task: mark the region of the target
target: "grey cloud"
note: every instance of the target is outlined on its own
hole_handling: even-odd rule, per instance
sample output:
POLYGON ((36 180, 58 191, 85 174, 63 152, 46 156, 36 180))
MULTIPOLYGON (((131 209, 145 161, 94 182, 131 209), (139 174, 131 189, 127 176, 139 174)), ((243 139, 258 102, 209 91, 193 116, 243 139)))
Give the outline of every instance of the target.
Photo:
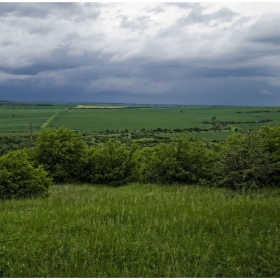
POLYGON ((35 17, 44 17, 48 13, 46 9, 45 10, 46 5, 40 5, 32 3, 2 3, 4 2, 0 3, 0 15, 3 17, 13 16, 22 17, 30 16, 35 17))
POLYGON ((32 26, 34 27, 29 28, 28 32, 31 34, 36 34, 45 35, 49 33, 53 30, 53 27, 51 26, 43 26, 37 27, 39 26, 32 26))
POLYGON ((36 18, 42 18, 51 17, 55 16, 59 18, 65 18, 69 20, 75 20, 80 21, 89 18, 96 18, 100 16, 99 5, 90 5, 87 2, 84 6, 82 3, 65 2, 51 3, 44 3, 46 2, 38 3, 27 2, 25 3, 0 3, 0 16, 5 17, 20 17, 27 18, 25 17, 36 18))
POLYGON ((273 95, 276 94, 267 90, 261 90, 260 93, 266 95, 273 95))
POLYGON ((240 18, 235 21, 232 25, 232 27, 239 27, 247 23, 251 20, 253 19, 253 17, 245 16, 241 16, 240 18))
POLYGON ((161 6, 157 6, 157 7, 150 9, 146 9, 147 12, 154 14, 162 13, 165 12, 165 8, 164 10, 161 6))
POLYGON ((203 9, 201 5, 199 4, 201 3, 197 3, 183 2, 168 2, 163 4, 166 6, 173 6, 183 9, 203 9))
POLYGON ((177 24, 179 25, 183 25, 201 23, 208 25, 212 20, 216 20, 219 22, 225 22, 232 21, 233 17, 239 14, 234 12, 228 8, 222 8, 217 11, 217 12, 205 14, 202 13, 202 9, 196 9, 192 10, 188 16, 178 19, 177 24))
POLYGON ((44 100, 44 95, 49 100, 59 100, 59 98, 65 98, 69 101, 76 100, 95 101, 98 96, 105 98, 112 101, 125 102, 129 99, 135 101, 137 97, 141 98, 145 98, 146 102, 182 104, 210 104, 259 105, 264 105, 270 102, 274 95, 261 94, 259 99, 254 98, 255 93, 259 93, 259 88, 265 88, 269 92, 274 92, 273 87, 268 87, 265 81, 258 80, 253 77, 249 77, 241 79, 238 77, 202 77, 189 75, 193 70, 179 63, 167 64, 169 63, 150 65, 141 65, 131 62, 110 64, 106 60, 96 66, 68 69, 62 69, 58 71, 43 72, 38 75, 28 79, 15 81, 12 86, 10 83, 0 85, 1 92, 7 91, 15 94, 19 98, 19 92, 26 95, 29 88, 29 95, 32 100, 44 100), (38 90, 40 94, 35 95, 38 90), (23 87, 23 91, 18 90, 23 87), (66 92, 70 96, 66 97, 66 92), (79 96, 75 95, 79 91, 79 96), (136 97, 133 100, 132 95, 136 97))
POLYGON ((279 13, 277 14, 273 14, 265 15, 263 16, 254 23, 249 29, 247 35, 249 40, 254 41, 252 42, 266 43, 276 45, 280 45, 280 34, 278 26, 280 26, 280 15, 279 13))
POLYGON ((1 45, 6 47, 12 45, 13 43, 14 42, 10 40, 8 41, 3 41, 0 43, 1 45))
POLYGON ((29 17, 35 17, 40 18, 45 17, 51 14, 55 11, 61 12, 64 13, 73 10, 79 9, 80 7, 78 4, 74 3, 0 3, 0 8, 1 6, 0 12, 2 16, 6 16, 29 17))
POLYGON ((32 60, 32 65, 28 67, 24 67, 11 69, 6 69, 9 73, 16 74, 22 74, 26 73, 29 75, 36 75, 40 72, 50 71, 52 70, 69 69, 82 67, 92 65, 96 59, 96 55, 84 53, 80 55, 73 55, 69 54, 70 48, 56 48, 49 54, 47 59, 39 58, 32 60))
POLYGON ((112 4, 84 3, 41 3, 13 3, 9 6, 1 2, 0 7, 1 26, 0 31, 0 99, 8 94, 15 99, 67 101, 105 101, 120 102, 142 100, 155 103, 216 104, 264 105, 280 102, 278 95, 280 85, 279 81, 280 71, 279 63, 280 51, 278 43, 279 35, 279 13, 256 18, 240 15, 228 8, 223 8, 209 14, 208 8, 197 3, 168 3, 148 5, 144 9, 141 3, 138 14, 131 8, 131 14, 129 4, 124 4, 126 15, 119 15, 122 6, 117 3, 112 4), (179 14, 172 14, 172 20, 165 20, 164 15, 182 9, 179 14), (220 28, 219 23, 231 22, 227 30, 220 28), (149 36, 140 36, 133 30, 142 32, 148 30, 149 36), (210 28, 191 26, 196 23, 202 23, 210 28), (190 15, 178 19, 184 12, 190 15), (161 13, 156 18, 151 16, 156 13, 161 13))
POLYGON ((129 19, 128 17, 124 16, 118 16, 122 18, 122 20, 119 27, 126 28, 134 30, 140 29, 141 30, 147 29, 152 21, 151 20, 149 16, 140 16, 133 19, 129 19))

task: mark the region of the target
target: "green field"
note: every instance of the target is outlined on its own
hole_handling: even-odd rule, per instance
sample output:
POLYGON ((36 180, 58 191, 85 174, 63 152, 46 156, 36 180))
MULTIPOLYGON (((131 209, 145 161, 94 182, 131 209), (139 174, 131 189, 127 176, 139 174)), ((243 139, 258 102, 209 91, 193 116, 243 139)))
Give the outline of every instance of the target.
MULTIPOLYGON (((158 128, 170 130, 195 128, 204 129, 209 129, 212 127, 211 123, 202 123, 205 122, 210 122, 215 115, 218 122, 242 122, 229 124, 231 131, 227 130, 203 132, 198 132, 192 131, 189 135, 210 140, 224 140, 236 130, 241 131, 245 131, 252 129, 258 131, 264 124, 274 126, 280 122, 280 107, 222 107, 218 106, 176 107, 167 108, 161 107, 127 107, 108 105, 86 105, 89 109, 80 109, 74 104, 50 104, 46 105, 29 103, 2 103, 0 107, 0 134, 23 133, 29 134, 30 123, 32 123, 34 133, 38 133, 42 128, 47 127, 57 128, 64 126, 73 130, 82 131, 89 131, 93 133, 103 132, 107 130, 112 131, 117 135, 117 131, 123 131, 136 132, 143 129, 148 130, 154 130, 158 128), (253 123, 265 120, 265 122, 253 123)), ((165 131, 165 133, 159 132, 161 136, 172 138, 183 135, 180 133, 165 131)))
POLYGON ((69 105, 54 104, 44 105, 34 103, 14 103, 11 102, 7 103, 0 103, 0 134, 19 133, 28 133, 30 129, 30 123, 32 123, 32 127, 35 133, 40 131, 43 127, 48 125, 56 116, 62 112, 65 112, 69 106, 69 105))
POLYGON ((125 108, 125 106, 106 105, 79 105, 75 106, 75 108, 80 109, 116 109, 125 108))
MULTIPOLYGON (((183 128, 196 127, 205 128, 210 127, 210 125, 201 123, 204 121, 211 121, 212 116, 216 116, 219 121, 257 121, 268 118, 273 119, 272 125, 280 122, 280 107, 192 107, 187 107, 185 108, 142 108, 120 109, 87 110, 79 109, 74 109, 58 116, 52 124, 52 127, 58 128, 62 125, 75 130, 117 130, 115 129, 122 130, 126 129, 130 130, 139 130, 143 128, 148 129, 165 128, 169 129, 178 128, 183 128), (263 112, 257 113, 245 113, 246 111, 271 111, 267 113, 263 112), (239 111, 244 112, 244 113, 237 113, 239 111)), ((245 128, 243 129, 249 128, 249 125, 236 125, 232 127, 245 128)), ((263 125, 253 124, 252 127, 258 129, 263 125)))
POLYGON ((119 188, 91 185, 67 185, 53 186, 49 198, 43 198, 1 201, 0 208, 0 276, 17 278, 60 277, 178 277, 247 277, 251 278, 264 277, 280 277, 280 222, 279 218, 280 208, 280 190, 263 190, 259 193, 242 195, 223 189, 189 186, 163 186, 135 184, 119 188))

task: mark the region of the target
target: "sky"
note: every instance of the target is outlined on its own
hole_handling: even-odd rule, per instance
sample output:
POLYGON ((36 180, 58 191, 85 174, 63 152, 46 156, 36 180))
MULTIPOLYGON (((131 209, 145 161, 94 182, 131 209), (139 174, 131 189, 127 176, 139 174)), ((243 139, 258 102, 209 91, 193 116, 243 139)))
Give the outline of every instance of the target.
POLYGON ((18 101, 127 103, 150 104, 209 105, 280 106, 280 3, 248 2, 128 2, 124 3, 116 2, 0 2, 0 100, 18 101))

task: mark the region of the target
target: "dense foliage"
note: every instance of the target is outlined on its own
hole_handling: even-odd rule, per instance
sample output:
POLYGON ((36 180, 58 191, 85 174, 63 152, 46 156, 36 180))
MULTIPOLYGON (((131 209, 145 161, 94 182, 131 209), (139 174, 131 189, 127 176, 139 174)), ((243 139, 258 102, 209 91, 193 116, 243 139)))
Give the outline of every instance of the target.
POLYGON ((51 184, 51 179, 47 177, 47 173, 42 166, 34 167, 30 162, 28 154, 26 150, 20 150, 16 151, 12 151, 1 157, 0 158, 0 198, 3 199, 11 198, 28 197, 43 195, 47 193, 48 188, 51 184))
POLYGON ((141 147, 134 143, 130 145, 113 140, 97 145, 88 145, 83 141, 82 136, 78 133, 62 127, 58 130, 47 128, 36 138, 35 147, 26 150, 21 150, 4 155, 0 158, 1 166, 1 183, 2 197, 24 196, 28 193, 33 194, 36 185, 40 193, 40 183, 43 189, 48 185, 42 167, 32 167, 42 165, 47 174, 55 183, 76 181, 103 184, 108 184, 116 186, 132 182, 156 183, 161 184, 206 184, 229 188, 235 190, 245 190, 267 186, 278 186, 280 181, 280 124, 274 127, 265 126, 258 132, 237 133, 227 139, 225 143, 210 144, 208 142, 190 137, 177 140, 167 143, 161 143, 152 147, 141 147), (33 182, 29 184, 32 191, 28 190, 29 180, 33 182))
POLYGON ((137 156, 139 179, 144 182, 165 184, 174 183, 198 184, 201 180, 210 178, 210 173, 211 164, 215 157, 212 153, 212 151, 206 148, 205 144, 202 140, 198 140, 193 138, 186 138, 175 141, 173 145, 169 144, 160 144, 152 148, 145 148, 139 152, 137 156))
POLYGON ((35 154, 35 158, 40 165, 41 163, 52 178, 53 178, 54 182, 60 182, 73 181, 78 180, 81 172, 83 168, 83 163, 85 152, 86 146, 80 135, 75 133, 68 129, 62 127, 57 130, 49 128, 45 128, 42 132, 38 137, 36 141, 35 154))
POLYGON ((132 181, 133 172, 136 164, 133 158, 133 155, 136 148, 134 144, 130 149, 127 149, 125 145, 118 142, 114 142, 110 141, 106 144, 101 144, 97 146, 92 147, 88 149, 86 160, 86 164, 85 168, 83 172, 83 180, 87 182, 94 183, 101 183, 115 185, 120 185, 132 181))
POLYGON ((30 137, 28 136, 1 136, 0 139, 0 155, 2 155, 7 153, 10 151, 26 148, 29 148, 35 145, 33 142, 30 142, 30 137))
POLYGON ((227 187, 234 189, 250 189, 256 187, 260 187, 265 185, 274 169, 274 165, 271 161, 270 155, 265 151, 265 139, 259 134, 253 132, 249 132, 244 135, 238 134, 234 135, 228 139, 226 143, 223 147, 218 160, 213 171, 217 174, 216 178, 218 186, 227 187))

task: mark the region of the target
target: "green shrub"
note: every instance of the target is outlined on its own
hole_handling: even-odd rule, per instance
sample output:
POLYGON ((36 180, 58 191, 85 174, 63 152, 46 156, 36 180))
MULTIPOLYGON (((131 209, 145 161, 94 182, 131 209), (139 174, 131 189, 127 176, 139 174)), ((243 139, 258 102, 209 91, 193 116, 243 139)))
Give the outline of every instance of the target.
POLYGON ((127 149, 125 144, 122 144, 118 141, 114 142, 110 140, 110 141, 105 144, 100 144, 96 146, 89 148, 87 158, 87 162, 86 167, 84 171, 84 181, 92 183, 108 184, 117 186, 132 181, 133 174, 135 165, 136 164, 133 157, 133 154, 137 148, 136 144, 133 144, 130 149, 131 150, 127 149))
POLYGON ((57 130, 56 129, 46 128, 41 132, 37 138, 35 145, 35 153, 34 151, 35 158, 39 164, 42 164, 44 168, 49 174, 53 178, 54 182, 64 182, 77 181, 80 179, 80 175, 83 169, 84 165, 86 146, 85 142, 82 139, 81 135, 63 127, 62 127, 57 130))
POLYGON ((25 197, 30 197, 47 194, 48 187, 51 185, 51 179, 47 177, 47 173, 41 165, 36 168, 29 162, 28 157, 26 150, 20 150, 16 151, 12 151, 0 157, 0 199, 16 198, 25 197))
POLYGON ((138 179, 141 182, 154 183, 167 183, 165 184, 171 183, 175 176, 177 172, 177 163, 175 158, 173 157, 174 153, 174 147, 167 144, 162 143, 151 148, 147 147, 144 148, 136 154, 138 165, 137 167, 138 179))
POLYGON ((252 132, 248 132, 244 135, 240 134, 236 134, 228 138, 226 143, 223 147, 219 156, 219 160, 215 166, 216 174, 214 181, 220 186, 230 188, 236 190, 246 190, 263 186, 267 183, 273 168, 270 159, 269 155, 265 150, 265 142, 261 135, 252 132))
POLYGON ((142 151, 138 152, 137 159, 139 163, 138 171, 140 179, 140 181, 145 182, 166 184, 177 183, 197 184, 202 180, 207 180, 211 175, 213 163, 216 159, 214 151, 212 151, 206 148, 202 140, 198 140, 193 138, 186 138, 178 140, 172 144, 166 144, 162 143, 152 148, 144 148, 142 151))
POLYGON ((274 127, 264 126, 263 126, 259 132, 264 141, 265 150, 269 157, 270 161, 270 170, 271 170, 269 178, 267 178, 267 183, 271 185, 279 185, 280 181, 280 171, 279 173, 280 167, 280 124, 279 124, 274 127))
POLYGON ((8 153, 9 151, 21 149, 25 148, 29 148, 30 146, 34 146, 33 143, 30 143, 29 135, 28 137, 24 136, 1 136, 0 139, 0 155, 2 155, 8 153))

